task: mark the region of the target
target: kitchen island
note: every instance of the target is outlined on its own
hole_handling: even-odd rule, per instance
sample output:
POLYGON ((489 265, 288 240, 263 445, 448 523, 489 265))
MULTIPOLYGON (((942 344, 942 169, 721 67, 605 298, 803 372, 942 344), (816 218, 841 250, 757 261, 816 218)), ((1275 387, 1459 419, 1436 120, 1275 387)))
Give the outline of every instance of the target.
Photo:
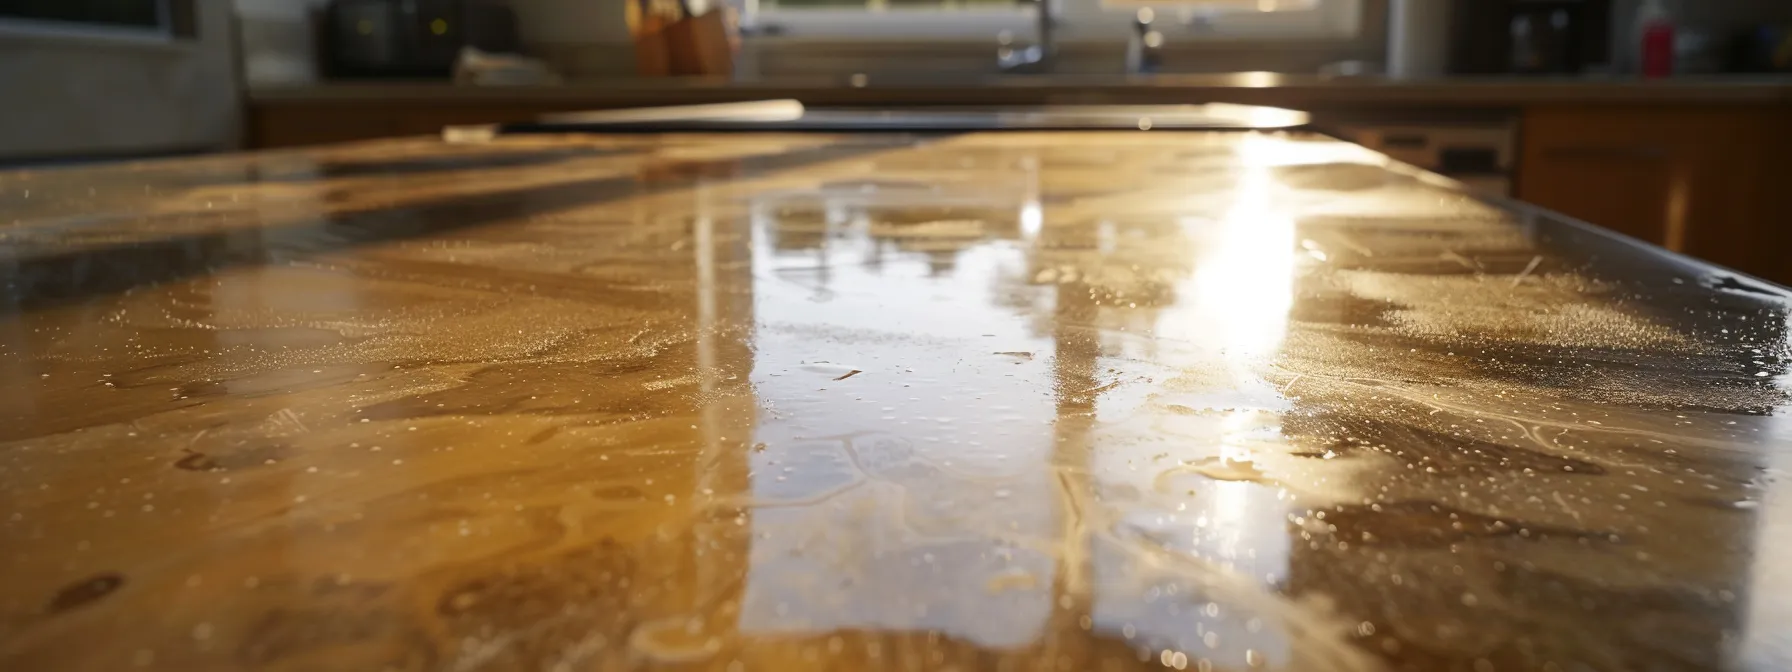
POLYGON ((945 669, 1038 670, 1778 670, 1792 663, 1792 505, 1782 478, 1792 464, 1786 291, 1515 202, 1476 200, 1453 183, 1334 139, 1282 132, 1105 132, 528 136, 460 146, 426 139, 0 175, 0 669, 290 670, 945 669))

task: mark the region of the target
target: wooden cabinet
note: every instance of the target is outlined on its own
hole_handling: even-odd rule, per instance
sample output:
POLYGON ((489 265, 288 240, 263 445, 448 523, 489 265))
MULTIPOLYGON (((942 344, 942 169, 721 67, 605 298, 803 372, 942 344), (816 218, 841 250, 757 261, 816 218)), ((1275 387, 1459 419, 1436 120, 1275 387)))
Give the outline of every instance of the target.
POLYGON ((1567 106, 1529 108, 1524 115, 1517 192, 1519 198, 1677 251, 1779 282, 1792 284, 1792 184, 1792 107, 1692 107, 1567 106))

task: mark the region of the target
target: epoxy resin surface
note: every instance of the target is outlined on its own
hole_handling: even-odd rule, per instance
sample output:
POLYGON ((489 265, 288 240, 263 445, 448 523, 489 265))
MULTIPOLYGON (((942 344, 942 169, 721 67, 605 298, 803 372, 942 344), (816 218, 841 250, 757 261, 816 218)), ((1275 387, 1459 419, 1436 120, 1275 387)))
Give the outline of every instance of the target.
POLYGON ((695 135, 515 139, 460 147, 424 140, 0 176, 0 667, 9 670, 1302 670, 1782 670, 1792 664, 1792 504, 1788 499, 1787 304, 1776 290, 1531 211, 1490 205, 1352 145, 1301 135, 1136 132, 971 134, 952 137, 695 135))

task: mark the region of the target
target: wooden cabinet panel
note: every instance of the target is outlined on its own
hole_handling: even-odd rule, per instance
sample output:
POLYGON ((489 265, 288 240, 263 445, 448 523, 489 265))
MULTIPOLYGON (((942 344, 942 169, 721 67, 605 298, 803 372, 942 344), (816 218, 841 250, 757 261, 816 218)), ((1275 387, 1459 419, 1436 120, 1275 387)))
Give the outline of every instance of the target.
POLYGON ((1670 225, 1668 192, 1675 179, 1675 164, 1664 156, 1638 145, 1575 144, 1550 146, 1528 164, 1518 183, 1520 198, 1652 243, 1663 244, 1668 238, 1670 225))
POLYGON ((245 144, 252 149, 286 148, 389 137, 400 135, 398 117, 384 109, 372 107, 347 110, 341 107, 285 106, 274 108, 251 108, 247 127, 248 133, 245 144))
POLYGON ((1579 106, 1532 108, 1525 113, 1517 195, 1522 199, 1678 251, 1780 282, 1792 282, 1792 254, 1788 254, 1787 214, 1792 212, 1792 174, 1783 165, 1792 152, 1792 107, 1657 107, 1579 106))

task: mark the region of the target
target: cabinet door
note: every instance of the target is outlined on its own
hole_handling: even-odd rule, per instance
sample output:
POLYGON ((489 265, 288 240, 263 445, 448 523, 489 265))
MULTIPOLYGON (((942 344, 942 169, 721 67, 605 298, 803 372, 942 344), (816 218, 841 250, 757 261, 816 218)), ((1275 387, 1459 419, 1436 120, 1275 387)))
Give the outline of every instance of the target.
POLYGON ((1570 140, 1549 143, 1536 149, 1528 147, 1522 159, 1518 193, 1521 199, 1658 245, 1667 245, 1671 224, 1669 190, 1676 182, 1676 166, 1666 149, 1646 139, 1630 138, 1614 141, 1575 137, 1570 140))
POLYGON ((1535 108, 1526 111, 1518 187, 1522 199, 1661 246, 1784 283, 1792 279, 1783 246, 1791 238, 1781 231, 1791 188, 1777 164, 1792 150, 1785 119, 1792 119, 1792 109, 1768 107, 1652 107, 1597 106, 1535 108))

